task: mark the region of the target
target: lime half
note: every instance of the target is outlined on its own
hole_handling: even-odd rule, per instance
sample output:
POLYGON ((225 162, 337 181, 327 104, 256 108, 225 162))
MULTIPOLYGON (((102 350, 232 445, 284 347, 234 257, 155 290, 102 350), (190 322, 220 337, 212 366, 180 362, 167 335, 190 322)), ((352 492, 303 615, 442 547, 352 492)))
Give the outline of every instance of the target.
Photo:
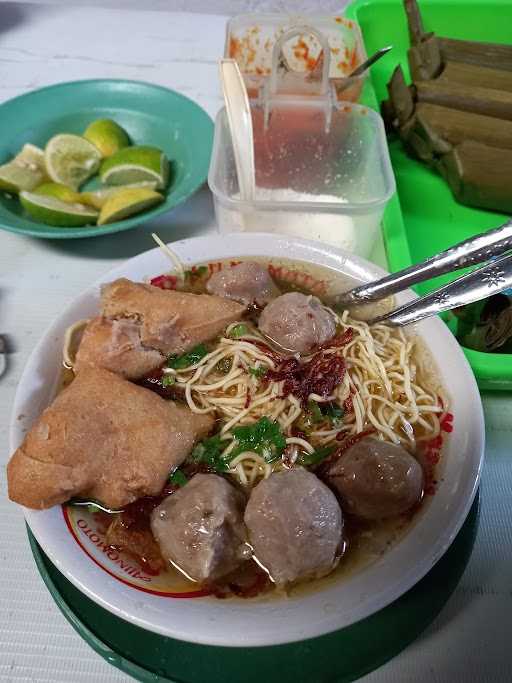
POLYGON ((66 134, 57 134, 47 143, 45 151, 45 163, 48 174, 53 182, 64 184, 76 191, 84 181, 98 170, 101 159, 101 155, 98 149, 91 143, 78 135, 66 134))
POLYGON ((165 189, 169 181, 169 161, 165 154, 158 148, 147 146, 134 146, 122 149, 107 159, 103 161, 100 170, 101 181, 105 184, 112 185, 123 185, 156 180, 158 189, 165 189))
POLYGON ((50 182, 39 185, 34 191, 35 194, 44 196, 53 197, 67 203, 80 203, 82 200, 81 194, 73 190, 69 187, 59 183, 50 182))
POLYGON ((130 145, 130 140, 128 135, 125 130, 114 121, 110 119, 100 119, 91 123, 84 132, 83 137, 96 146, 105 158, 130 145))
POLYGON ((119 221, 133 215, 141 212, 163 201, 164 197, 153 190, 145 188, 135 188, 131 189, 126 189, 115 194, 106 201, 100 213, 98 221, 98 225, 119 221))
POLYGON ((81 201, 98 209, 101 209, 108 200, 115 195, 125 190, 132 189, 144 188, 152 190, 156 190, 157 186, 157 181, 145 181, 147 182, 133 183, 134 184, 106 187, 92 191, 87 191, 80 193, 78 201, 81 201))
POLYGON ((46 196, 24 191, 20 193, 20 199, 21 203, 29 215, 35 220, 42 223, 59 227, 79 227, 96 223, 98 216, 98 212, 92 208, 79 203, 70 204, 50 196, 46 196))

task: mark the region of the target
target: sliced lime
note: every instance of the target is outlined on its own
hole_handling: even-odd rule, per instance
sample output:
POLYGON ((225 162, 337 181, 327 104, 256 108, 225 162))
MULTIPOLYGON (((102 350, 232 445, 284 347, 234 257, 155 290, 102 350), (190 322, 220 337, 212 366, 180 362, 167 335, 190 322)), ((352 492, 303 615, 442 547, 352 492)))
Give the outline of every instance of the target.
POLYGON ((80 193, 76 192, 67 186, 60 183, 48 182, 40 185, 34 190, 35 194, 44 196, 53 197, 67 203, 79 203, 83 201, 80 193))
POLYGON ((101 159, 101 155, 98 149, 91 143, 78 135, 66 134, 57 134, 47 143, 45 151, 45 163, 48 174, 52 181, 66 185, 75 190, 92 175, 98 170, 101 159))
POLYGON ((106 202, 101 210, 98 221, 98 225, 120 221, 130 216, 141 212, 163 201, 164 197, 153 190, 145 188, 133 188, 116 193, 109 199, 106 202))
POLYGON ((8 192, 17 193, 23 190, 31 191, 45 180, 46 176, 43 151, 31 144, 26 144, 15 158, 0 167, 0 189, 8 192))
POLYGON ((26 143, 15 159, 18 164, 27 166, 33 170, 40 170, 45 173, 44 151, 38 147, 30 143, 26 143))
POLYGON ((157 185, 157 181, 147 181, 145 182, 135 183, 128 185, 126 185, 107 187, 94 191, 88 191, 80 193, 79 200, 96 208, 101 209, 109 198, 123 191, 129 189, 145 188, 152 190, 156 190, 157 185))
POLYGON ((108 157, 131 144, 128 135, 125 130, 114 121, 110 119, 100 119, 91 123, 84 132, 83 137, 96 146, 100 151, 103 157, 108 157))
POLYGON ((121 185, 137 183, 147 181, 157 181, 157 189, 165 189, 169 181, 169 162, 165 154, 158 148, 147 146, 135 146, 122 149, 107 159, 103 161, 100 170, 100 174, 102 182, 109 185, 121 185))
POLYGON ((24 191, 20 193, 20 199, 21 203, 29 215, 35 220, 42 223, 59 227, 79 227, 90 224, 96 223, 98 216, 98 212, 92 208, 79 203, 70 204, 50 196, 46 196, 24 191))
POLYGON ((43 174, 38 170, 34 171, 27 167, 21 166, 14 161, 8 163, 0 166, 0 190, 17 194, 23 190, 32 190, 43 181, 43 174))

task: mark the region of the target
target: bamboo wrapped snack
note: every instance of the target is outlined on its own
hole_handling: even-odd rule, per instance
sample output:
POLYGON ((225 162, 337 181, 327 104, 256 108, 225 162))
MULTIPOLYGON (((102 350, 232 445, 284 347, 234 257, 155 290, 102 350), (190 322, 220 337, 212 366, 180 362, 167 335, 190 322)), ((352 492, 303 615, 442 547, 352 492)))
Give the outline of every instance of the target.
POLYGON ((411 43, 408 56, 413 85, 407 85, 401 66, 396 68, 388 85, 389 99, 383 103, 382 110, 387 129, 397 132, 408 153, 439 172, 449 184, 456 199, 463 204, 500 211, 512 212, 512 46, 441 38, 432 33, 425 32, 416 0, 404 0, 411 43))

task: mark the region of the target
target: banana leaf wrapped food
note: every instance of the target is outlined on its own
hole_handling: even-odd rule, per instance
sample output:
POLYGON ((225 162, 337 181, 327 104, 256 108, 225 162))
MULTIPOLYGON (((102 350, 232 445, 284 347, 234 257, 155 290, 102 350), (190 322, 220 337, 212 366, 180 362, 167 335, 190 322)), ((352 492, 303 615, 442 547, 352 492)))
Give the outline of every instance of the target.
POLYGON ((416 0, 404 0, 411 43, 408 56, 413 83, 408 85, 400 65, 395 69, 388 85, 389 99, 382 104, 382 113, 388 131, 395 131, 402 141, 407 152, 440 173, 448 183, 456 200, 465 205, 512 213, 512 46, 442 38, 424 30, 422 19, 416 0))

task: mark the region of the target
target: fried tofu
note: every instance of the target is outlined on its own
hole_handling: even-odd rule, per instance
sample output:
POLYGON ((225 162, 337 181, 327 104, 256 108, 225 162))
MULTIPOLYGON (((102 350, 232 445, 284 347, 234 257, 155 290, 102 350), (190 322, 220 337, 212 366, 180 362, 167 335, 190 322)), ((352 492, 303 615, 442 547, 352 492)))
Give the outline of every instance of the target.
POLYGON ((170 472, 183 462, 197 441, 206 436, 213 426, 212 416, 195 414, 187 407, 161 398, 149 390, 135 385, 104 369, 84 369, 41 415, 7 465, 8 490, 10 499, 29 508, 44 509, 76 497, 96 499, 110 509, 118 509, 143 496, 159 495, 170 472))
POLYGON ((162 289, 122 278, 103 286, 101 301, 101 318, 92 320, 86 328, 76 355, 75 368, 77 372, 86 367, 100 367, 110 370, 130 379, 138 379, 162 364, 167 355, 184 353, 200 343, 213 339, 222 333, 229 324, 240 319, 246 310, 245 306, 225 298, 206 294, 201 295, 162 289))

